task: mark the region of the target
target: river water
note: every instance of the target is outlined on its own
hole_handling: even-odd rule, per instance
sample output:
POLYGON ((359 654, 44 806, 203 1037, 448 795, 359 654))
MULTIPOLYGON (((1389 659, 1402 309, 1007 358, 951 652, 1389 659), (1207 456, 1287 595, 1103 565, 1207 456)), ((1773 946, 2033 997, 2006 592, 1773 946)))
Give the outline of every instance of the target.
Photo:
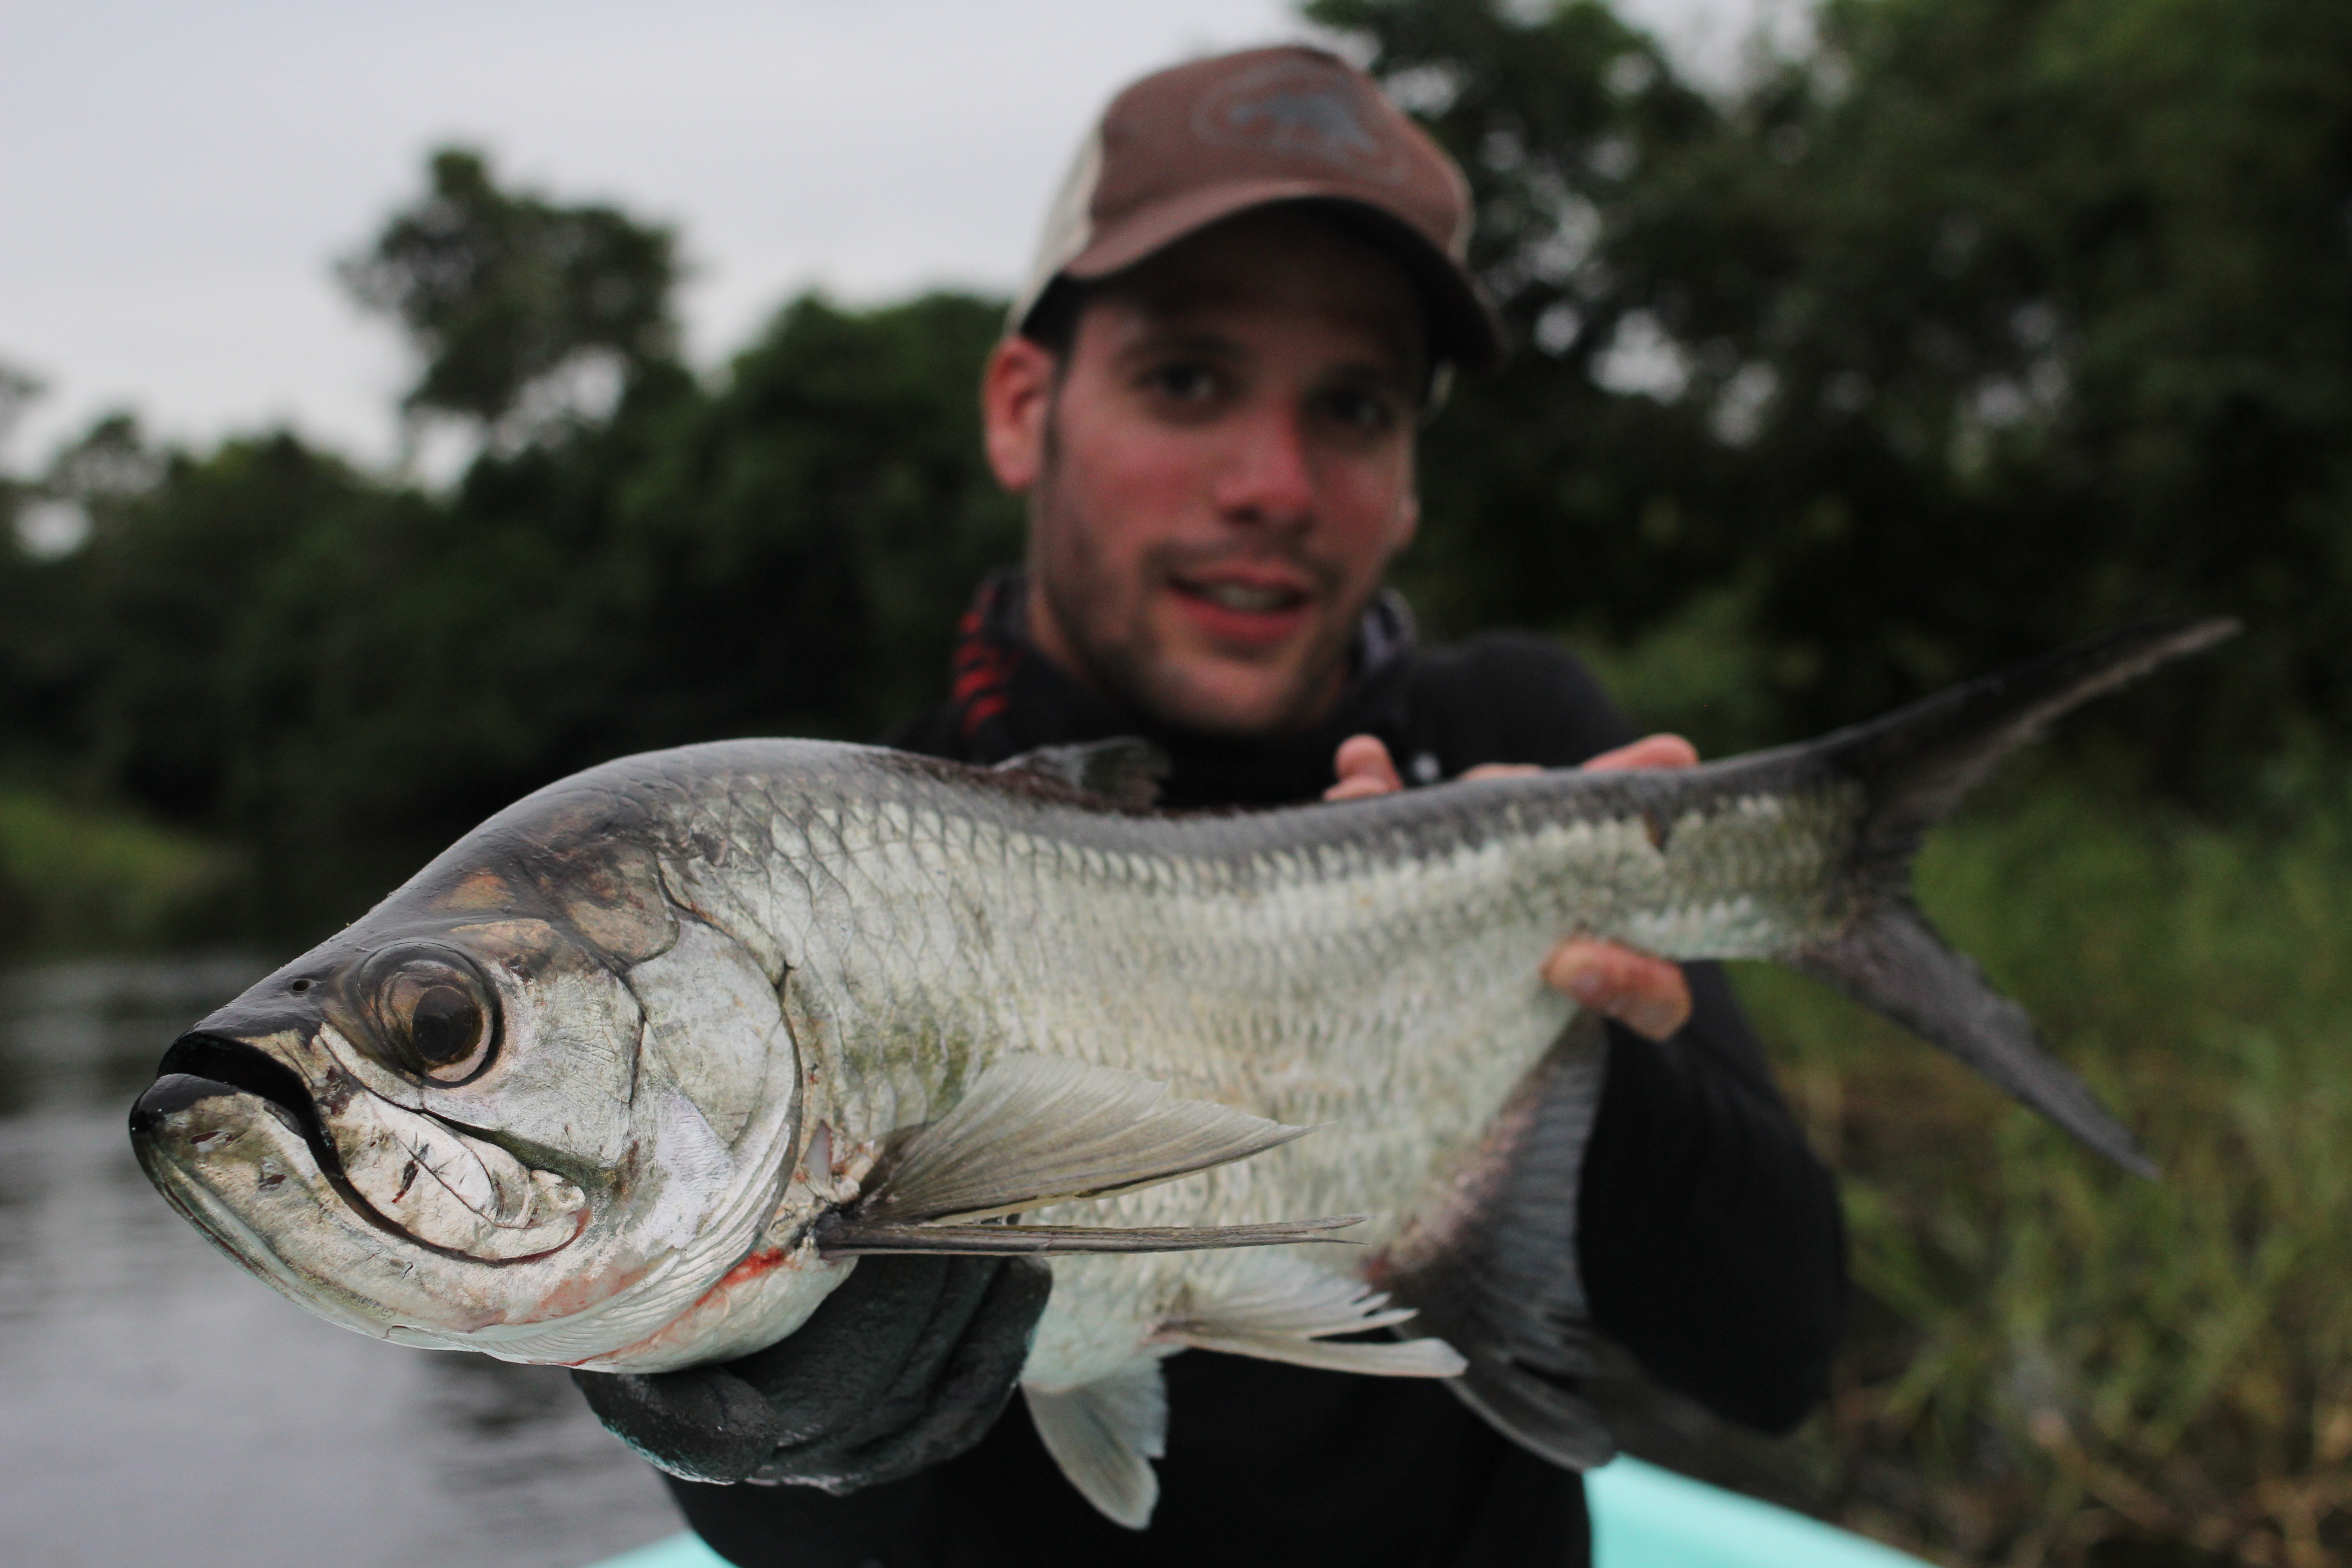
POLYGON ((126 1141, 126 1111, 174 1034, 263 973, 258 963, 220 958, 166 962, 76 963, 0 973, 0 1563, 16 1568, 577 1568, 679 1528, 658 1479, 593 1423, 562 1372, 383 1345, 310 1317, 230 1264, 165 1205, 138 1170, 126 1141))

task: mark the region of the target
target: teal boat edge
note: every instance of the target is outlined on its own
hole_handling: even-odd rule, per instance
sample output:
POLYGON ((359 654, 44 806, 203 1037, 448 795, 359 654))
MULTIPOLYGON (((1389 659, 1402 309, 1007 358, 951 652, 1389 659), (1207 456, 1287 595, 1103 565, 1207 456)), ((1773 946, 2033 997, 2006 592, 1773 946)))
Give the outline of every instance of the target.
MULTIPOLYGON (((1637 1460, 1622 1458, 1586 1475, 1595 1535, 1594 1568, 1925 1568, 1925 1561, 1800 1514, 1696 1481, 1637 1460)), ((728 1568, 724 1562, 691 1533, 680 1533, 596 1564, 593 1568, 728 1568)))
POLYGON ((1594 1531, 1594 1568, 1927 1568, 1926 1561, 1790 1510, 1706 1484, 1629 1458, 1621 1458, 1585 1477, 1594 1531))
POLYGON ((727 1563, 691 1532, 681 1532, 594 1564, 592 1568, 730 1568, 727 1563))

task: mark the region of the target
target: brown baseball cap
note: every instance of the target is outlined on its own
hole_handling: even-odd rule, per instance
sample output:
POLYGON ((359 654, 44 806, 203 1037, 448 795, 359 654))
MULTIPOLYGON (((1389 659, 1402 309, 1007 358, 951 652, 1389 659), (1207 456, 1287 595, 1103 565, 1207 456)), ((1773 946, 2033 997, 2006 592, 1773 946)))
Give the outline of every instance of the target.
POLYGON ((1498 321, 1465 264, 1472 218, 1467 183, 1452 159, 1356 68, 1328 51, 1288 45, 1193 61, 1143 78, 1115 96, 1085 142, 1049 211, 1030 275, 1011 312, 1013 328, 1025 331, 1056 280, 1093 281, 1115 274, 1210 224, 1255 207, 1292 203, 1321 206, 1393 256, 1414 278, 1427 304, 1434 357, 1475 372, 1499 361, 1504 342, 1498 321))

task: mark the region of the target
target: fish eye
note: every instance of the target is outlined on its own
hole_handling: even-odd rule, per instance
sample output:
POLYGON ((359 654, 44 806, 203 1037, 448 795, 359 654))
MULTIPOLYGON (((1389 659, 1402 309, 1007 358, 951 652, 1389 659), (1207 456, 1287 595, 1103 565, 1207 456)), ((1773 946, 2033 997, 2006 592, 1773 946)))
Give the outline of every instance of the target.
POLYGON ((388 953, 375 966, 371 1002, 376 1037, 392 1065, 434 1082, 455 1085, 478 1076, 495 1053, 500 1026, 496 996, 471 964, 456 953, 410 952, 388 953))

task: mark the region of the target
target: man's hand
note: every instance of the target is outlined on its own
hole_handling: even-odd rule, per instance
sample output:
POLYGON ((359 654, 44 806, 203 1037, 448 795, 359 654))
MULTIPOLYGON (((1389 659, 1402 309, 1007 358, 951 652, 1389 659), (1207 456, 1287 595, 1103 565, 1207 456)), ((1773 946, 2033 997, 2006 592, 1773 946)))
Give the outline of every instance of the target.
MULTIPOLYGON (((1556 945, 1539 967, 1543 980, 1555 989, 1653 1040, 1663 1040, 1687 1023, 1693 1007, 1687 984, 1678 965, 1617 943, 1571 936, 1556 945)), ((1366 733, 1343 741, 1335 757, 1336 782, 1324 795, 1327 801, 1342 801, 1391 793, 1403 785, 1383 741, 1366 733)), ((1583 766, 1595 770, 1692 766, 1698 761, 1695 747, 1680 736, 1658 733, 1592 758, 1583 766)), ((1469 779, 1519 775, 1541 771, 1530 765, 1496 763, 1474 767, 1462 776, 1469 779)))
POLYGON ((572 1373, 593 1410, 608 1429, 660 1468, 686 1479, 725 1484, 749 1479, 807 1484, 837 1494, 903 1477, 968 1450, 983 1436, 1009 1399, 1051 1287, 1050 1274, 1039 1259, 884 1256, 866 1257, 800 1330, 777 1344, 730 1362, 659 1373, 572 1373))

